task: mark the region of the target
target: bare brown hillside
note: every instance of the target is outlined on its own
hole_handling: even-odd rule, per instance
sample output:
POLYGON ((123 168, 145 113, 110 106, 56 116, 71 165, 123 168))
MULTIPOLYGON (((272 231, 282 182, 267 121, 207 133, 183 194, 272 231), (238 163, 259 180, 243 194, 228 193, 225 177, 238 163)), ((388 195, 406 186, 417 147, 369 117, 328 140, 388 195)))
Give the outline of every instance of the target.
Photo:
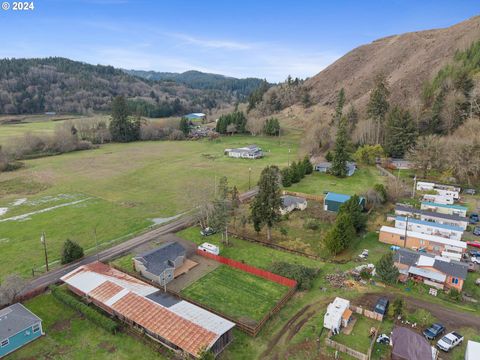
POLYGON ((315 103, 328 106, 334 102, 336 94, 341 87, 345 88, 347 102, 353 102, 359 110, 363 110, 368 99, 369 93, 373 86, 373 81, 378 72, 387 75, 391 89, 391 101, 409 107, 414 107, 418 104, 424 81, 432 78, 442 66, 452 60, 456 50, 462 50, 466 48, 474 41, 480 39, 480 16, 477 16, 448 28, 414 32, 382 38, 366 45, 361 46, 351 51, 322 71, 305 82, 315 103))

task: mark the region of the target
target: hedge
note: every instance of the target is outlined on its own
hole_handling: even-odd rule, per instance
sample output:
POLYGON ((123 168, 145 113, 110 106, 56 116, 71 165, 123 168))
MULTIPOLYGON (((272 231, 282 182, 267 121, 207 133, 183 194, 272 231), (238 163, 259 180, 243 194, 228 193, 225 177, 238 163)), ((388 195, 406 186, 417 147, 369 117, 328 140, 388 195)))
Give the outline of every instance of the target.
POLYGON ((115 334, 119 328, 119 324, 113 320, 110 319, 93 309, 88 306, 71 295, 60 289, 56 286, 52 286, 51 289, 52 294, 56 299, 80 313, 95 324, 112 333, 115 334))
POLYGON ((275 262, 270 266, 269 270, 273 273, 296 280, 298 285, 298 290, 306 290, 310 289, 313 285, 313 281, 318 275, 320 270, 317 268, 312 268, 297 264, 292 264, 284 262, 275 262))

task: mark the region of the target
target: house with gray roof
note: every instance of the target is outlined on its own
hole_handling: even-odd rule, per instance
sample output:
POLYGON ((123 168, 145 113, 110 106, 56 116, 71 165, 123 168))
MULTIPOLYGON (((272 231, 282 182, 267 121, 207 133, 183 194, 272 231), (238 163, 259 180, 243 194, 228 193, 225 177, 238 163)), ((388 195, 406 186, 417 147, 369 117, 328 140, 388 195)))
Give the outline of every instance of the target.
POLYGON ((186 257, 186 251, 184 247, 177 242, 168 242, 155 249, 139 255, 133 258, 134 267, 136 271, 146 278, 158 283, 162 286, 164 286, 174 279, 175 271, 183 265, 186 257))
POLYGON ((261 148, 256 145, 248 145, 248 146, 237 148, 229 148, 224 150, 224 154, 229 156, 230 157, 234 158, 253 159, 257 159, 261 158, 265 155, 264 154, 261 148))
POLYGON ((455 289, 461 292, 468 273, 468 264, 442 257, 401 248, 394 255, 394 262, 400 273, 400 280, 405 281, 411 279, 422 282, 430 286, 440 289, 455 289))
POLYGON ((454 214, 447 214, 435 212, 427 210, 418 209, 408 205, 401 204, 397 204, 395 208, 395 215, 414 217, 423 221, 427 221, 441 224, 448 225, 456 226, 466 230, 468 223, 468 218, 464 217, 454 214))
MULTIPOLYGON (((332 168, 332 163, 330 162, 321 162, 314 165, 314 170, 320 172, 326 173, 330 172, 331 166, 332 168)), ((356 169, 356 163, 352 162, 347 162, 346 166, 347 176, 351 176, 355 173, 356 169)))
POLYGON ((282 206, 281 204, 280 212, 283 216, 284 215, 293 211, 297 209, 300 210, 305 210, 307 207, 307 201, 305 198, 296 196, 288 195, 283 195, 285 196, 281 196, 282 206))
POLYGON ((24 346, 28 343, 44 335, 42 328, 42 320, 25 307, 20 303, 17 303, 1 310, 0 311, 0 358, 7 355, 24 346))

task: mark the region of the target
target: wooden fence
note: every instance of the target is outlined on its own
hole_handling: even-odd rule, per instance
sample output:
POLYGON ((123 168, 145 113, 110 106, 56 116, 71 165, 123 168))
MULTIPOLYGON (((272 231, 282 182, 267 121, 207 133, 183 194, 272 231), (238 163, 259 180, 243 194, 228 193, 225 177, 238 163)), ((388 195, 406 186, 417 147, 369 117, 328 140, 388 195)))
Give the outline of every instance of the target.
POLYGON ((332 340, 333 339, 327 338, 326 339, 326 345, 335 349, 339 351, 347 354, 357 359, 362 360, 369 360, 369 358, 368 354, 365 354, 361 352, 348 347, 345 345, 332 340))
POLYGON ((383 321, 383 315, 370 310, 364 309, 362 307, 351 305, 350 308, 352 311, 360 315, 362 315, 368 318, 379 321, 383 321))
POLYGON ((311 200, 321 202, 325 201, 324 200, 324 196, 322 195, 317 195, 304 193, 291 191, 287 190, 283 190, 283 195, 289 195, 301 197, 311 200))
POLYGON ((238 269, 273 282, 292 288, 297 287, 297 281, 278 275, 262 269, 257 268, 252 266, 232 259, 213 254, 197 249, 196 252, 199 255, 216 261, 221 263, 238 269))

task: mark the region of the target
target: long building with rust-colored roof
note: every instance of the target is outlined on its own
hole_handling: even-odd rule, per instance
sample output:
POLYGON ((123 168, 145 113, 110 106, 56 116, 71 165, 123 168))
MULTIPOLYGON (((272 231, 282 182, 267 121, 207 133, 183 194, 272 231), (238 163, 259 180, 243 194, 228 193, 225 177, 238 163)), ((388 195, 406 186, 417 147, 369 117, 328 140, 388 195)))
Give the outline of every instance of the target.
POLYGON ((215 354, 220 353, 232 340, 232 330, 235 324, 225 319, 188 302, 173 297, 142 281, 99 262, 82 266, 67 274, 61 278, 67 285, 71 291, 91 302, 110 314, 131 325, 142 328, 149 337, 176 351, 182 351, 197 358, 202 350, 210 350, 215 354))

